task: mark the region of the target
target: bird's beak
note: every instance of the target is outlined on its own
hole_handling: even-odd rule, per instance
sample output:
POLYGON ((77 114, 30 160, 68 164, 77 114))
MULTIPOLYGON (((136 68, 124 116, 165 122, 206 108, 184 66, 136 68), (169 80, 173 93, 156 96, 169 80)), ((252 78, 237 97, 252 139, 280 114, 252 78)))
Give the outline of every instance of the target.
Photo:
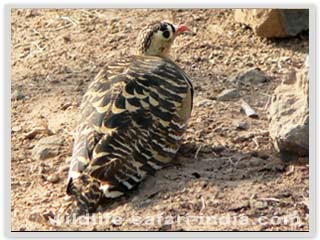
POLYGON ((176 28, 176 33, 179 34, 185 32, 191 32, 190 28, 184 25, 181 25, 176 28))

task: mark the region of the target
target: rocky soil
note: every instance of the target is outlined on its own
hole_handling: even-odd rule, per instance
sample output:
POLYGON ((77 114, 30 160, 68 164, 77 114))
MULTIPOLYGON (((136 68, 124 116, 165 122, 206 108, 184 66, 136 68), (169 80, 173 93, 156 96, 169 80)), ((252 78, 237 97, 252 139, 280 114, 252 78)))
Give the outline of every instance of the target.
POLYGON ((79 231, 84 230, 109 231, 132 230, 159 231, 218 230, 227 231, 308 231, 309 198, 309 171, 308 158, 281 159, 273 147, 269 136, 267 113, 272 93, 291 68, 301 68, 308 53, 308 33, 303 33, 293 38, 283 39, 265 39, 255 36, 251 29, 234 21, 233 11, 224 9, 200 10, 91 10, 87 9, 67 10, 17 10, 12 10, 12 38, 11 47, 12 85, 11 122, 12 132, 11 155, 11 226, 13 231, 49 231, 66 230, 79 231), (69 200, 65 193, 68 168, 73 144, 73 132, 78 116, 81 99, 89 83, 103 66, 117 57, 126 56, 135 53, 135 40, 141 27, 153 20, 167 20, 188 25, 193 29, 194 34, 184 35, 177 40, 172 50, 172 58, 192 77, 195 88, 195 97, 193 113, 181 150, 171 166, 151 176, 128 197, 108 202, 100 207, 96 216, 108 216, 110 221, 94 222, 94 216, 84 216, 76 222, 56 222, 69 200), (260 69, 266 78, 246 78, 239 75, 256 68, 260 69), (253 118, 249 118, 241 109, 244 100, 257 112, 253 118), (199 221, 205 219, 216 217, 219 222, 199 221), (230 217, 232 222, 226 223, 221 219, 230 217), (285 219, 297 219, 288 223, 285 219), (162 221, 152 221, 157 217, 162 221))

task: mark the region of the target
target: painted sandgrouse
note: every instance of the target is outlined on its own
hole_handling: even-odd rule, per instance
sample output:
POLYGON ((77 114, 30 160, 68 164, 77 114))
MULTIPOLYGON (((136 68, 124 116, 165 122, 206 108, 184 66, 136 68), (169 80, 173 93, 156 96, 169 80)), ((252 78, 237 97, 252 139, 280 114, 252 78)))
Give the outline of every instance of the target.
POLYGON ((68 179, 67 194, 72 195, 80 211, 91 212, 95 210, 100 200, 104 198, 115 198, 123 195, 136 186, 148 175, 165 166, 172 160, 180 147, 182 135, 185 130, 187 121, 191 114, 192 106, 193 90, 191 80, 183 70, 168 57, 170 47, 177 36, 181 33, 190 30, 185 26, 175 26, 166 22, 154 22, 141 31, 138 42, 138 55, 120 59, 104 67, 91 83, 87 92, 84 96, 81 106, 81 118, 76 132, 68 179))

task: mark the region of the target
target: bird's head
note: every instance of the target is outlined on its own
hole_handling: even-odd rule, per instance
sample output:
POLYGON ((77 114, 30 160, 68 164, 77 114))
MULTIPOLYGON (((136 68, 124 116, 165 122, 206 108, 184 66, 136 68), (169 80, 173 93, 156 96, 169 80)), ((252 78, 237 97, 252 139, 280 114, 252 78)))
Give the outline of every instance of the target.
POLYGON ((167 57, 171 46, 177 36, 186 31, 191 31, 188 27, 183 25, 177 26, 167 22, 153 22, 147 26, 139 33, 138 46, 138 54, 143 55, 167 57))

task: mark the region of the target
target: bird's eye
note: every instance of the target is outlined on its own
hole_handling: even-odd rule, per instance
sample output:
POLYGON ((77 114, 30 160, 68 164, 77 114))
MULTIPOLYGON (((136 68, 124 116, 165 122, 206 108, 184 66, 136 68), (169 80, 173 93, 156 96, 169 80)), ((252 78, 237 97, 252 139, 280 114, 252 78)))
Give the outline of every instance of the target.
POLYGON ((170 32, 166 30, 166 31, 163 32, 163 37, 165 38, 169 38, 170 36, 170 32))

